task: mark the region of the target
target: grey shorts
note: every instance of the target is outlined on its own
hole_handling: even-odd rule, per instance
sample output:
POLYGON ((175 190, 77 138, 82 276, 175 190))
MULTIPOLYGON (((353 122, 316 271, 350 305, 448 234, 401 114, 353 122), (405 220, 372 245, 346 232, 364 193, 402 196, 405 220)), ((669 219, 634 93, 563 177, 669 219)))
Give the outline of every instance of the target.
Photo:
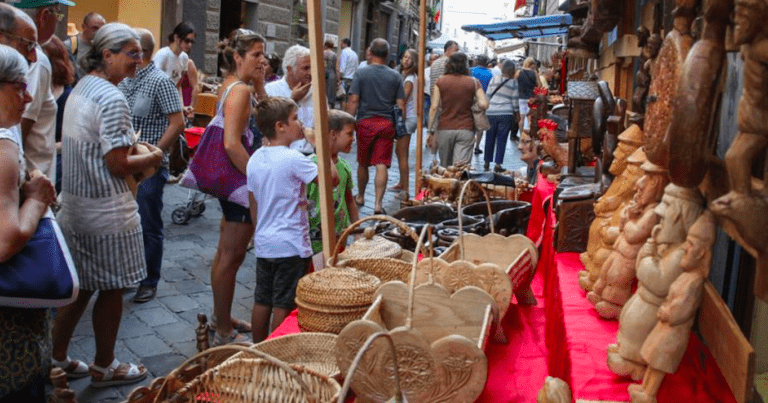
POLYGON ((292 310, 295 306, 294 301, 297 285, 299 280, 306 272, 312 258, 301 258, 297 256, 283 258, 257 258, 256 283, 256 288, 254 292, 254 303, 260 305, 292 310))

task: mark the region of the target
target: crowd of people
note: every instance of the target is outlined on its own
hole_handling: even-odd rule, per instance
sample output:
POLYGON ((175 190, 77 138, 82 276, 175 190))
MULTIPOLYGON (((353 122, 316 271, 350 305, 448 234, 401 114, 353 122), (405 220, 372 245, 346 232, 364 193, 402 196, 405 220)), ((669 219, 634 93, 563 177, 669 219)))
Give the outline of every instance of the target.
MULTIPOLYGON (((13 6, 0 3, 0 150, 0 206, 6 219, 0 222, 0 262, 5 262, 21 251, 33 236, 41 218, 53 207, 77 269, 81 291, 73 303, 57 310, 0 307, 0 402, 44 401, 44 381, 51 366, 62 368, 70 379, 89 376, 94 387, 128 384, 145 379, 148 370, 140 364, 118 362, 114 353, 125 289, 137 286, 133 301, 140 303, 154 299, 161 274, 163 250, 163 190, 168 181, 168 151, 177 141, 195 108, 198 73, 189 55, 197 36, 194 25, 182 21, 168 37, 167 45, 154 52, 158 44, 150 31, 106 20, 96 12, 87 14, 79 31, 63 41, 53 35, 63 7, 75 5, 67 0, 22 0, 13 6), (96 353, 90 365, 67 354, 74 329, 94 295, 93 319, 96 353), (136 184, 135 178, 149 170, 153 173, 136 184)), ((310 49, 300 45, 290 46, 282 57, 265 54, 265 38, 250 30, 237 28, 218 47, 222 79, 218 88, 216 114, 206 130, 220 130, 223 155, 236 170, 231 179, 249 190, 238 198, 219 199, 222 212, 219 242, 211 266, 213 345, 262 340, 293 310, 297 281, 311 269, 310 257, 322 250, 317 166, 313 138, 304 134, 315 128, 310 49), (250 323, 233 317, 231 312, 237 272, 252 239, 257 260, 254 304, 250 323)), ((390 44, 380 37, 371 42, 361 63, 346 37, 336 54, 334 41, 324 43, 326 94, 330 109, 328 123, 336 230, 338 234, 358 218, 372 166, 374 170, 374 212, 385 214, 383 200, 393 153, 397 156, 400 180, 394 189, 400 198, 409 198, 409 144, 417 126, 416 97, 419 53, 410 48, 401 53, 398 67, 391 68, 390 44), (338 154, 350 152, 357 140, 357 192, 351 165, 338 154), (403 116, 406 132, 398 135, 394 122, 395 108, 403 116)), ((476 132, 471 109, 474 103, 487 112, 491 126, 485 140, 485 169, 501 170, 507 138, 529 128, 524 117, 528 91, 542 84, 529 59, 520 71, 510 59, 497 65, 482 56, 470 70, 468 58, 453 41, 447 43, 442 56, 430 55, 424 88, 430 141, 444 166, 469 162, 482 134, 476 132)))

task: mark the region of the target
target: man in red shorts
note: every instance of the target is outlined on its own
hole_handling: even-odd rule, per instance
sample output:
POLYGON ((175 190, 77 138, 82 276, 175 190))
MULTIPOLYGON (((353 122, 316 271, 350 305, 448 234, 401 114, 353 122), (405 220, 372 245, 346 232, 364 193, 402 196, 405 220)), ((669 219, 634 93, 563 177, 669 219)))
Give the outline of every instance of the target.
POLYGON ((388 172, 391 162, 395 132, 392 113, 395 105, 402 110, 404 117, 405 96, 402 76, 387 66, 390 44, 380 37, 372 41, 370 46, 371 58, 369 64, 356 70, 351 84, 346 111, 356 117, 358 173, 358 193, 355 200, 358 205, 364 205, 364 196, 369 177, 369 166, 376 166, 375 187, 375 199, 374 214, 385 213, 382 203, 388 177, 388 172))

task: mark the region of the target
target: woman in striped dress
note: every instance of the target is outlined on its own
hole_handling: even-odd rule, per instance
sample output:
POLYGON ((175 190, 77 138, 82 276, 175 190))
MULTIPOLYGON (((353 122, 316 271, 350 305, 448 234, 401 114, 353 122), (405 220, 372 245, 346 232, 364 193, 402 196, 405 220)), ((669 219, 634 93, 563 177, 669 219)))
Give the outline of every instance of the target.
POLYGON ((99 291, 93 310, 93 326, 96 342, 96 356, 86 375, 91 374, 92 386, 99 387, 132 383, 143 379, 148 371, 141 365, 121 363, 114 357, 114 348, 121 317, 123 289, 146 277, 141 225, 136 202, 126 180, 130 176, 161 164, 163 155, 160 149, 145 143, 150 153, 134 155, 132 147, 135 140, 130 111, 126 99, 116 85, 126 77, 134 75, 143 54, 137 33, 126 25, 112 22, 100 28, 93 40, 93 47, 85 57, 81 66, 87 73, 72 91, 64 112, 63 162, 62 205, 58 219, 71 251, 80 279, 82 290, 74 303, 59 310, 53 329, 53 363, 67 370, 70 375, 82 375, 85 364, 67 357, 68 345, 75 327, 95 291, 99 291))

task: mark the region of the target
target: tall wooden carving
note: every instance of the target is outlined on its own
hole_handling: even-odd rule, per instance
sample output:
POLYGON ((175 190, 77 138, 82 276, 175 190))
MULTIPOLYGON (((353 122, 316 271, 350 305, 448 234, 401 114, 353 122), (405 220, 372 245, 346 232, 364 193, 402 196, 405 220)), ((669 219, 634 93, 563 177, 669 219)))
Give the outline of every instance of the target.
POLYGON ((690 228, 683 250, 684 254, 680 262, 683 272, 671 285, 665 301, 658 309, 658 322, 648 336, 642 346, 641 355, 648 365, 641 385, 635 384, 628 386, 633 403, 656 403, 655 397, 665 375, 676 372, 685 352, 697 310, 701 304, 704 287, 710 268, 712 246, 715 240, 715 222, 712 214, 706 210, 690 228))
POLYGON ((637 75, 637 83, 633 97, 633 111, 640 114, 644 114, 646 110, 646 105, 647 97, 651 80, 651 75, 653 68, 653 62, 659 52, 662 41, 661 37, 657 34, 651 34, 646 27, 640 26, 637 33, 638 39, 638 46, 642 47, 641 54, 641 65, 637 75))
MULTIPOLYGON (((594 283, 598 278, 603 264, 609 255, 617 234, 613 236, 607 232, 615 213, 620 210, 622 204, 632 199, 634 183, 641 175, 639 168, 645 157, 637 155, 633 164, 628 164, 629 157, 637 151, 642 143, 642 131, 636 126, 632 126, 619 136, 619 143, 614 153, 614 159, 609 171, 617 177, 603 196, 594 205, 595 219, 590 226, 587 250, 579 256, 586 269, 579 273, 579 283, 584 290, 591 290, 594 283), (627 168, 631 165, 631 169, 627 168)), ((618 216, 613 226, 619 226, 618 216)))
POLYGON ((765 165, 762 181, 752 177, 752 171, 759 161, 765 157, 765 151, 768 144, 768 22, 768 3, 763 0, 735 0, 735 19, 734 40, 736 44, 741 45, 741 53, 744 60, 744 85, 743 94, 738 107, 738 134, 727 152, 725 160, 731 191, 713 202, 710 207, 725 230, 734 238, 752 255, 757 258, 757 271, 755 277, 755 295, 768 302, 768 225, 768 192, 764 183, 768 178, 768 165, 765 165))
POLYGON ((704 210, 704 199, 696 188, 682 188, 670 183, 666 188, 661 203, 654 209, 661 219, 659 224, 652 230, 652 236, 638 253, 636 271, 638 282, 638 290, 624 306, 621 312, 617 343, 609 346, 607 364, 613 373, 623 376, 629 376, 635 380, 641 380, 645 372, 646 362, 641 353, 641 349, 647 337, 658 322, 657 311, 667 296, 670 286, 682 272, 681 262, 685 254, 684 243, 689 229, 704 210))

